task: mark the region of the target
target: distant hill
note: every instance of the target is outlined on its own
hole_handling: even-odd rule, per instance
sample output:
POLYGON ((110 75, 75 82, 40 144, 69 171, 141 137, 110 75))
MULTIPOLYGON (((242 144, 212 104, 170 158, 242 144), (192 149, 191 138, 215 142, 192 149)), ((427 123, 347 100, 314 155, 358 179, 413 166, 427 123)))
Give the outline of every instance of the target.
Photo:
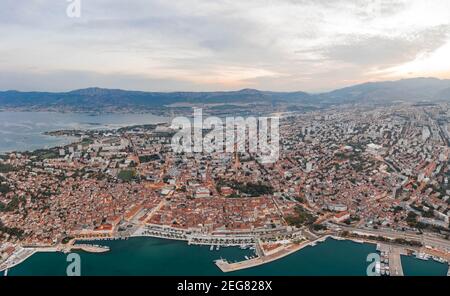
POLYGON ((281 92, 261 91, 253 89, 245 89, 238 91, 206 92, 174 92, 170 93, 156 92, 131 91, 116 89, 90 88, 58 93, 44 92, 30 92, 8 91, 0 92, 0 107, 55 108, 84 109, 95 109, 99 110, 109 108, 137 108, 141 107, 150 108, 176 103, 275 103, 279 102, 294 103, 325 103, 329 104, 356 103, 406 101, 441 100, 450 100, 450 80, 442 80, 434 78, 416 78, 396 81, 376 82, 371 82, 344 88, 321 94, 309 94, 305 92, 281 92))
POLYGON ((322 101, 347 102, 357 102, 361 103, 368 102, 390 102, 399 100, 404 101, 439 100, 446 100, 450 99, 449 93, 450 84, 450 80, 442 80, 434 78, 414 78, 395 81, 375 82, 371 82, 344 88, 319 95, 322 101))
POLYGON ((246 89, 238 91, 218 92, 173 92, 171 93, 155 92, 130 91, 115 89, 88 88, 62 93, 36 92, 26 92, 10 91, 0 92, 0 107, 47 107, 92 108, 99 109, 109 107, 153 107, 166 105, 174 103, 258 103, 287 102, 307 100, 313 97, 305 92, 292 92, 288 93, 278 92, 267 92, 250 89, 246 89))

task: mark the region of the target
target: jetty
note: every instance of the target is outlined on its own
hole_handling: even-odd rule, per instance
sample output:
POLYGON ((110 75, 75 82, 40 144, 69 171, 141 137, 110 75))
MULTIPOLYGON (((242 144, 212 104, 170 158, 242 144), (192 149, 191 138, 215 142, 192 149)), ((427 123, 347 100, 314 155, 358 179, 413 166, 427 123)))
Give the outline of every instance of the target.
POLYGON ((82 244, 78 244, 80 245, 75 245, 71 246, 71 250, 81 250, 86 252, 95 253, 102 253, 107 252, 111 249, 107 246, 93 245, 82 244))
POLYGON ((231 263, 224 259, 220 259, 215 261, 216 266, 223 272, 226 273, 249 268, 254 267, 274 261, 289 255, 302 249, 306 247, 325 240, 327 238, 320 238, 314 241, 307 241, 297 244, 291 244, 280 248, 275 252, 274 252, 269 255, 264 255, 264 251, 260 247, 259 243, 256 244, 256 249, 257 257, 251 259, 238 262, 231 263))

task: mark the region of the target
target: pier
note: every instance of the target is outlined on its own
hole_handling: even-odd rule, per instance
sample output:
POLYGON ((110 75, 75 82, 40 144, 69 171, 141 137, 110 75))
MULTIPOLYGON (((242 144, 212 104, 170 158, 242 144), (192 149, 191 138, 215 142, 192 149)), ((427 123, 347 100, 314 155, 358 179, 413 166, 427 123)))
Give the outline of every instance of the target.
POLYGON ((108 248, 110 247, 104 246, 81 244, 82 245, 73 245, 71 248, 71 250, 80 250, 91 253, 102 253, 107 252, 111 249, 108 248))
POLYGON ((404 275, 401 263, 401 255, 406 255, 406 252, 404 252, 404 249, 396 247, 392 247, 389 253, 389 267, 390 275, 393 276, 402 276, 404 275))
POLYGON ((381 253, 382 257, 382 261, 383 261, 383 257, 387 258, 388 262, 388 267, 390 277, 391 276, 404 276, 404 275, 401 262, 401 255, 407 255, 407 253, 406 249, 398 246, 389 245, 385 244, 378 244, 377 247, 377 251, 378 249, 381 253))
POLYGON ((325 238, 321 238, 314 241, 306 241, 299 244, 293 244, 286 246, 282 248, 276 252, 269 255, 264 255, 258 242, 256 245, 256 250, 258 257, 251 259, 233 263, 230 263, 223 259, 217 260, 216 259, 215 263, 222 272, 231 272, 235 271, 249 268, 257 266, 271 262, 282 258, 300 250, 307 246, 309 246, 321 241, 325 240, 325 238))

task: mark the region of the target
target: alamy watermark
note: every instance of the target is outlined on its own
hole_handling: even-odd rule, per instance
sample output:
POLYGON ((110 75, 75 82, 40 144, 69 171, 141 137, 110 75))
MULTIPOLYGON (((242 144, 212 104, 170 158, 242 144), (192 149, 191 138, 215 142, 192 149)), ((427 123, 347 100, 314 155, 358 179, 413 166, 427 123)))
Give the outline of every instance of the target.
POLYGON ((224 153, 238 153, 236 152, 254 154, 261 163, 275 163, 279 158, 279 117, 249 117, 245 118, 241 117, 226 117, 224 122, 220 117, 208 117, 203 120, 203 113, 201 108, 194 108, 194 118, 192 120, 187 117, 177 117, 172 120, 171 128, 179 131, 172 137, 172 148, 175 153, 224 153), (210 132, 205 134, 205 130, 210 132))
POLYGON ((380 276, 381 274, 381 258, 379 254, 375 253, 370 253, 367 257, 366 261, 370 263, 369 264, 366 270, 367 277, 368 276, 380 276))
POLYGON ((81 16, 81 0, 67 0, 68 4, 69 3, 66 10, 66 15, 70 18, 80 18, 81 16))
POLYGON ((67 276, 81 276, 81 258, 79 254, 74 253, 70 253, 67 257, 66 260, 69 264, 66 269, 66 272, 67 276))

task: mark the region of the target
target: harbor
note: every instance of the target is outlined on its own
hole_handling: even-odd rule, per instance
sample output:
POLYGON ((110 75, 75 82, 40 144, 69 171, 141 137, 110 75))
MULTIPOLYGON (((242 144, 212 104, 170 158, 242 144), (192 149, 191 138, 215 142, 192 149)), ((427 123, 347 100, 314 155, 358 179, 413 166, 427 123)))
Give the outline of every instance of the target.
MULTIPOLYGON (((210 251, 210 246, 202 245, 189 245, 181 241, 142 237, 125 240, 106 240, 96 243, 110 247, 110 251, 99 254, 74 251, 80 255, 82 264, 81 271, 82 276, 103 275, 176 275, 180 276, 197 275, 247 275, 251 276, 278 275, 318 275, 333 276, 348 275, 365 276, 368 263, 366 259, 368 254, 376 252, 376 245, 329 238, 322 243, 318 242, 315 246, 306 246, 299 251, 270 262, 249 268, 223 273, 213 262, 221 258, 226 260, 230 263, 244 261, 246 256, 250 258, 256 256, 255 250, 249 248, 231 247, 222 247, 210 251)), ((64 276, 67 266, 66 255, 60 251, 53 253, 37 253, 21 264, 9 270, 8 276, 27 275, 57 275, 64 276)), ((438 275, 445 276, 448 270, 448 266, 433 260, 424 261, 411 256, 402 256, 403 271, 405 275, 438 275)))
POLYGON ((55 247, 33 247, 21 248, 5 262, 0 266, 0 271, 13 268, 25 261, 36 253, 58 252, 63 253, 77 252, 81 251, 93 254, 100 253, 108 253, 111 249, 110 243, 141 239, 168 241, 184 244, 189 248, 204 248, 213 254, 210 264, 214 266, 222 273, 229 273, 244 272, 265 265, 270 265, 304 249, 308 247, 318 248, 324 242, 335 241, 345 243, 350 242, 354 245, 366 246, 371 244, 379 252, 381 261, 377 263, 376 268, 380 275, 387 276, 403 276, 402 256, 414 256, 419 260, 432 260, 443 264, 448 262, 447 253, 430 247, 408 247, 392 242, 379 242, 358 232, 358 237, 343 237, 332 234, 317 235, 306 229, 290 233, 290 238, 268 239, 264 233, 252 236, 244 232, 232 235, 224 233, 209 234, 199 233, 167 227, 153 226, 134 227, 129 231, 118 236, 91 237, 87 236, 74 238, 65 244, 61 244, 55 247), (231 259, 220 255, 227 249, 243 251, 244 255, 231 259))

